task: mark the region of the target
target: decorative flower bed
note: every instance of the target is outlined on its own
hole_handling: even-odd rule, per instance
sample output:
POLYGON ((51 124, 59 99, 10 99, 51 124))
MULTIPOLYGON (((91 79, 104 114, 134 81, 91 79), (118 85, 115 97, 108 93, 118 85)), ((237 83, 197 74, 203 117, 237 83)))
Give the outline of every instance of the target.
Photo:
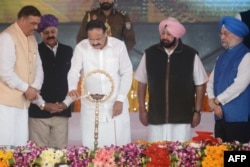
POLYGON ((183 166, 188 167, 219 167, 223 166, 223 153, 225 150, 240 151, 250 151, 250 143, 244 144, 238 142, 226 143, 222 143, 212 140, 202 140, 200 141, 195 141, 182 143, 180 142, 158 142, 150 143, 142 141, 139 141, 135 143, 131 143, 120 147, 112 145, 99 148, 95 150, 91 150, 84 146, 67 148, 60 150, 52 148, 43 147, 39 147, 33 142, 29 141, 26 146, 20 146, 12 149, 8 148, 0 148, 0 167, 58 167, 62 166, 79 167, 179 167, 183 166))

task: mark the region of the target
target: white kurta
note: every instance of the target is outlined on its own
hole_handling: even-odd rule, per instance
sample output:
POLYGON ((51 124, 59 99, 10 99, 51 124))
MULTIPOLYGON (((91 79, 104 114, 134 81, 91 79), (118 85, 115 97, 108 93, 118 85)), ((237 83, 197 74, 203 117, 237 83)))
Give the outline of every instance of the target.
MULTIPOLYGON (((129 105, 127 95, 131 87, 133 70, 131 62, 124 43, 116 38, 108 37, 107 45, 102 49, 94 49, 89 43, 88 39, 81 41, 75 48, 71 68, 68 74, 69 91, 76 89, 80 74, 84 77, 91 72, 98 69, 106 72, 111 76, 114 84, 114 91, 110 99, 99 105, 99 133, 98 146, 100 147, 113 144, 120 146, 131 142, 131 134, 129 113, 128 109, 129 105), (123 112, 118 116, 112 118, 112 112, 114 101, 119 101, 123 102, 123 112)), ((84 98, 81 99, 81 118, 82 140, 82 144, 90 148, 94 148, 94 138, 95 116, 96 104, 88 101, 84 98)), ((92 94, 103 94, 108 95, 111 89, 111 83, 104 74, 94 74, 89 76, 84 85, 84 92, 92 94)))
MULTIPOLYGON (((238 71, 233 83, 224 91, 216 97, 222 105, 223 105, 231 101, 237 97, 246 89, 250 82, 250 74, 249 72, 245 72, 249 70, 250 62, 250 53, 247 53, 242 60, 238 67, 238 71)), ((210 75, 209 80, 207 84, 207 91, 208 97, 209 99, 214 98, 215 98, 213 85, 214 83, 214 68, 210 75)))
MULTIPOLYGON (((21 108, 0 104, 0 130, 1 134, 0 141, 0 145, 7 145, 22 146, 26 144, 28 140, 28 110, 26 105, 24 101, 23 108, 21 108)), ((11 88, 24 92, 28 89, 29 84, 23 81, 17 74, 14 68, 17 60, 16 53, 16 45, 10 35, 10 34, 3 32, 0 35, 0 79, 11 88)), ((41 89, 43 78, 43 71, 39 54, 38 50, 36 50, 36 66, 35 77, 34 81, 30 86, 39 90, 41 89)), ((18 30, 22 34, 20 34, 24 39, 22 40, 29 42, 30 39, 26 37, 16 23, 14 23, 18 30)), ((23 48, 24 52, 29 52, 29 47, 27 44, 27 48, 23 48)))

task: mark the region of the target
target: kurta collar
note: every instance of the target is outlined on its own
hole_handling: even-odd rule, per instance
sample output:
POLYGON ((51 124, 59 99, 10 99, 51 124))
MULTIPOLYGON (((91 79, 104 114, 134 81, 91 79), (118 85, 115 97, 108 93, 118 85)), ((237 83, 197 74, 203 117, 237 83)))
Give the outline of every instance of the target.
POLYGON ((52 49, 50 46, 45 43, 44 43, 52 52, 53 50, 54 55, 56 55, 58 47, 58 41, 57 43, 52 49))
POLYGON ((173 53, 179 53, 183 51, 183 44, 181 40, 182 39, 179 39, 177 47, 175 48, 173 53))
POLYGON ((28 38, 30 36, 25 35, 23 31, 21 29, 17 23, 16 21, 14 24, 15 29, 19 32, 18 35, 19 33, 22 37, 23 38, 28 38))

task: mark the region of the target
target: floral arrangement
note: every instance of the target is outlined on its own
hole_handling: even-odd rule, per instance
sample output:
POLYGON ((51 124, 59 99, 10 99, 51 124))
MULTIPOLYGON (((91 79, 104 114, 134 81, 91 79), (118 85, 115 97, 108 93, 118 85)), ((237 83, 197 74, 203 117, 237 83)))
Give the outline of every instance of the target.
POLYGON ((143 148, 142 146, 135 143, 131 143, 121 147, 112 145, 108 147, 108 146, 103 147, 96 150, 89 150, 86 146, 82 146, 78 148, 74 147, 67 149, 66 154, 67 160, 71 167, 116 167, 118 166, 139 167, 148 162, 146 157, 142 154, 143 148))
POLYGON ((62 150, 58 150, 50 148, 43 150, 40 155, 36 158, 34 160, 32 164, 35 164, 39 166, 46 167, 52 167, 56 166, 56 165, 61 163, 66 164, 67 162, 65 154, 62 150))
POLYGON ((243 144, 238 142, 224 143, 216 142, 209 140, 200 140, 202 141, 183 142, 156 142, 152 143, 141 141, 139 141, 122 146, 113 146, 115 145, 107 146, 93 150, 89 149, 85 146, 65 148, 61 150, 45 147, 38 147, 35 143, 30 141, 24 146, 16 147, 12 149, 0 147, 0 167, 60 167, 60 165, 74 167, 184 167, 219 167, 223 166, 223 152, 227 150, 236 151, 250 151, 250 143, 243 144))
POLYGON ((13 152, 6 150, 0 149, 0 167, 7 167, 11 165, 12 164, 14 164, 13 152))

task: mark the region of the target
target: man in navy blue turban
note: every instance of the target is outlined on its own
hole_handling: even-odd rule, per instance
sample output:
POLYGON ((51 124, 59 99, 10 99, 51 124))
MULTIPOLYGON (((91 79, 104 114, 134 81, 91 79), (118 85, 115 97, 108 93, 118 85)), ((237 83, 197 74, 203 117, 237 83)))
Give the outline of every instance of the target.
POLYGON ((226 29, 232 33, 239 37, 243 37, 243 38, 248 35, 249 31, 248 26, 243 22, 233 17, 229 16, 226 16, 222 18, 219 23, 219 27, 225 26, 226 29))
POLYGON ((249 71, 250 63, 250 50, 243 44, 243 40, 245 36, 250 32, 246 24, 235 18, 228 16, 224 16, 219 22, 219 26, 221 30, 221 36, 220 36, 222 45, 226 50, 218 57, 216 61, 215 66, 210 76, 209 81, 207 85, 207 91, 209 99, 209 104, 210 108, 214 111, 215 121, 215 126, 214 130, 216 138, 221 138, 225 142, 240 141, 238 142, 246 143, 250 141, 250 85, 249 87, 250 79, 250 75, 249 71))

